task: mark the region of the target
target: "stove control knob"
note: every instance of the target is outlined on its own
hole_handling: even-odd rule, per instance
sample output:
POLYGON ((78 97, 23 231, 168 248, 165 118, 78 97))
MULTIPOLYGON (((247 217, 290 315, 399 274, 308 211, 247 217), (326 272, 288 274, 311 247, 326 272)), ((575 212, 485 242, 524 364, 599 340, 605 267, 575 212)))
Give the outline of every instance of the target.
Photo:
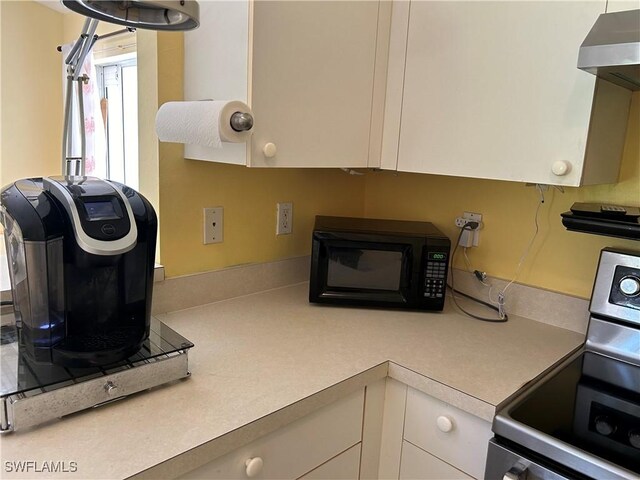
POLYGON ((631 445, 632 446, 637 449, 640 449, 640 430, 638 429, 634 429, 629 432, 628 437, 629 441, 631 445))
POLYGON ((627 296, 632 297, 636 296, 636 295, 640 294, 640 278, 633 276, 627 276, 622 278, 619 284, 619 288, 622 293, 627 296))
POLYGON ((605 436, 609 436, 613 434, 616 430, 616 426, 609 417, 602 415, 595 418, 595 428, 598 433, 605 436))

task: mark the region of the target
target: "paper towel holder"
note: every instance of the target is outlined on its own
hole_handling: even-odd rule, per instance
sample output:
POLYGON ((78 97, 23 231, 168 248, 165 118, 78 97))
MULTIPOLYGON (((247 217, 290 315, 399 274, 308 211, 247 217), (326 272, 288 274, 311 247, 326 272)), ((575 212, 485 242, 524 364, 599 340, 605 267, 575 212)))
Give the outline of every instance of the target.
POLYGON ((253 126, 254 122, 253 116, 247 112, 236 112, 231 115, 230 120, 230 125, 233 130, 237 132, 242 132, 251 130, 253 126))

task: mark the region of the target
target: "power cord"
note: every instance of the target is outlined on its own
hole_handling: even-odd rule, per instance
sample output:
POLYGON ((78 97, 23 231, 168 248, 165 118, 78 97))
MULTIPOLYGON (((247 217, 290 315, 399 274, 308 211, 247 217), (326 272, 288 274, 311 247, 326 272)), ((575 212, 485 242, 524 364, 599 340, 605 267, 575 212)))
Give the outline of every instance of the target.
POLYGON ((545 203, 544 190, 540 184, 536 184, 535 186, 539 194, 539 201, 536 208, 534 216, 534 233, 521 256, 517 265, 515 274, 511 280, 499 293, 498 300, 500 303, 500 296, 504 297, 504 295, 509 287, 513 284, 519 275, 523 265, 539 233, 539 217, 540 207, 545 203))
MULTIPOLYGON (((451 277, 452 285, 448 286, 453 292, 452 297, 457 307, 466 314, 474 318, 486 321, 495 322, 506 322, 508 319, 505 309, 505 302, 506 292, 517 279, 526 260, 539 233, 539 213, 542 206, 545 202, 545 198, 544 191, 549 187, 539 184, 530 184, 535 187, 539 195, 539 201, 537 204, 534 216, 534 232, 521 256, 517 265, 514 275, 504 288, 499 291, 495 302, 491 297, 493 286, 485 282, 486 274, 477 270, 472 272, 483 285, 489 288, 488 298, 491 303, 488 303, 470 296, 453 288, 454 280, 453 265, 459 242, 464 230, 475 230, 480 225, 476 222, 469 222, 463 226, 459 235, 452 259, 451 277), (482 318, 467 312, 462 308, 458 304, 455 296, 455 292, 479 303, 485 305, 498 312, 500 320, 482 318)), ((471 267, 465 248, 464 253, 467 271, 471 272, 471 267)), ((554 187, 562 193, 564 193, 562 187, 554 187)))
POLYGON ((452 298, 456 307, 466 315, 475 319, 487 322, 496 323, 503 323, 508 321, 508 316, 502 309, 491 304, 460 291, 454 288, 454 262, 459 246, 459 242, 465 229, 471 231, 476 229, 480 226, 478 222, 470 221, 461 228, 459 236, 458 236, 451 261, 451 285, 446 285, 452 292, 452 298), (501 317, 495 318, 482 317, 469 312, 459 305, 456 296, 456 294, 460 295, 477 303, 487 307, 499 313, 501 317))

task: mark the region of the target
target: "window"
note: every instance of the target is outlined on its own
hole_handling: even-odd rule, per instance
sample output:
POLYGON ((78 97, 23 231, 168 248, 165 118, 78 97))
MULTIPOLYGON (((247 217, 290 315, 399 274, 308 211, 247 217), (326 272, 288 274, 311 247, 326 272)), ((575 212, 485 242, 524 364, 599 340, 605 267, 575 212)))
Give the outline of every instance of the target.
POLYGON ((106 125, 107 149, 107 156, 106 175, 109 179, 123 183, 136 190, 139 188, 138 152, 138 110, 137 87, 137 63, 135 53, 113 57, 109 57, 96 61, 96 66, 102 113, 106 125))

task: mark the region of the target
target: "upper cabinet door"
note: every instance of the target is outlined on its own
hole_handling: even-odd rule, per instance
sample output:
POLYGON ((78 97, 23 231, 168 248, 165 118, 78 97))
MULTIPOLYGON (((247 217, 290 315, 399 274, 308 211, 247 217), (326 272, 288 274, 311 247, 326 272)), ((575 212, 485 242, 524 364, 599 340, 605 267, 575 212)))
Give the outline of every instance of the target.
POLYGON ((369 167, 369 150, 380 3, 376 1, 257 1, 252 4, 252 26, 251 104, 256 119, 251 152, 250 166, 301 167, 369 167), (268 144, 276 145, 276 154, 272 157, 265 156, 264 148, 268 144))
POLYGON ((185 35, 185 99, 235 99, 247 101, 253 110, 255 119, 253 136, 249 146, 224 144, 219 150, 196 146, 185 146, 185 157, 263 167, 356 167, 379 166, 379 147, 382 129, 391 4, 384 1, 286 1, 218 1, 201 3, 201 27, 185 35))
POLYGON ((382 167, 414 172, 564 185, 616 182, 625 130, 631 92, 609 84, 603 85, 592 75, 576 68, 579 47, 605 5, 604 1, 452 2, 422 1, 398 2, 394 7, 387 93, 382 167), (591 122, 596 84, 602 92, 600 108, 606 121, 591 122), (611 149, 593 144, 593 153, 587 153, 587 137, 591 128, 589 143, 610 143, 611 149), (400 56, 405 62, 395 61, 400 56))

